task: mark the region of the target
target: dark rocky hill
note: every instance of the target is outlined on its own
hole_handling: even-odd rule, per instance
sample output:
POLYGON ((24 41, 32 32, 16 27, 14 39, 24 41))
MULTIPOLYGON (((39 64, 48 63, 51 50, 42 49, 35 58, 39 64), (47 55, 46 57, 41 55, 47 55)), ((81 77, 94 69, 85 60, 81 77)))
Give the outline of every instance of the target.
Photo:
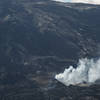
POLYGON ((64 70, 65 66, 67 67, 70 65, 76 65, 78 59, 83 57, 94 58, 99 57, 100 31, 100 6, 95 5, 81 4, 59 3, 53 1, 47 0, 1 0, 0 3, 0 100, 99 100, 100 96, 100 92, 99 85, 88 87, 79 87, 77 86, 65 87, 59 83, 54 79, 55 74, 64 70))

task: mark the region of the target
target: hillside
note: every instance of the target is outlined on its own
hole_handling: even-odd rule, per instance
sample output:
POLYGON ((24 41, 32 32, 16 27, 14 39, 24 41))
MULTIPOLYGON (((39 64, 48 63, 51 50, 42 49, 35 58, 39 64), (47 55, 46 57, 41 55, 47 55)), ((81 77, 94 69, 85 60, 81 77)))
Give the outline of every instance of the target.
POLYGON ((100 6, 95 5, 83 4, 60 3, 48 0, 1 0, 0 3, 0 96, 1 100, 67 100, 71 100, 71 98, 74 100, 99 100, 100 96, 100 90, 98 85, 91 87, 86 87, 85 91, 87 94, 84 93, 84 88, 81 87, 82 91, 77 91, 80 87, 66 87, 66 88, 54 79, 55 74, 62 71, 70 65, 76 66, 78 59, 86 57, 89 58, 95 58, 99 57, 100 53, 99 54, 100 44, 100 6), (72 92, 72 90, 78 94, 76 97, 72 92), (62 91, 65 92, 67 91, 68 94, 64 93, 63 95, 62 91), (58 88, 59 84, 61 86, 58 88), (72 97, 68 97, 68 95, 71 96, 72 97), (82 99, 81 95, 84 97, 82 99))

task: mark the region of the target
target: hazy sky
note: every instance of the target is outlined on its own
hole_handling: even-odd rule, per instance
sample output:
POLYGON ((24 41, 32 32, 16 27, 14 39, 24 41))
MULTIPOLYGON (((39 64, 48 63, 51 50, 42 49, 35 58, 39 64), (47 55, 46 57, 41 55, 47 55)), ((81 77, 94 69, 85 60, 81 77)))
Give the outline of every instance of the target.
POLYGON ((100 0, 56 0, 54 1, 66 2, 76 2, 87 3, 96 4, 100 4, 100 0))

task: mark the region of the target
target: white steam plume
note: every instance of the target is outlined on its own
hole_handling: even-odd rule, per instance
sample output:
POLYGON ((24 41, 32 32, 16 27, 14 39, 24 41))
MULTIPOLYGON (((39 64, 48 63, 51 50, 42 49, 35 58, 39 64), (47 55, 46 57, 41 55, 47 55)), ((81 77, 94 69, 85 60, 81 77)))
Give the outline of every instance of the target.
POLYGON ((83 3, 96 4, 100 4, 100 0, 71 0, 71 2, 83 3))
POLYGON ((75 68, 72 66, 71 65, 68 69, 64 69, 66 70, 62 73, 56 75, 55 78, 59 81, 68 86, 72 84, 73 85, 74 85, 86 82, 87 83, 93 83, 98 80, 100 79, 100 59, 96 61, 95 61, 92 59, 90 59, 90 60, 86 58, 84 59, 79 60, 79 62, 77 68, 75 68))
POLYGON ((79 3, 83 3, 96 4, 100 4, 100 0, 55 0, 53 1, 64 2, 70 2, 79 3))

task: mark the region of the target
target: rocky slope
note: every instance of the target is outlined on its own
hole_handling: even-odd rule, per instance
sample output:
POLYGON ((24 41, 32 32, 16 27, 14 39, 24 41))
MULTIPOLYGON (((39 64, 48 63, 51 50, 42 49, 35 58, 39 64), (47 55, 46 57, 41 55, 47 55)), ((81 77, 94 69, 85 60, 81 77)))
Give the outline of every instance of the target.
POLYGON ((95 57, 93 58, 99 57, 100 29, 99 27, 100 25, 100 6, 84 4, 57 3, 53 1, 47 0, 1 0, 0 3, 0 96, 1 100, 29 100, 27 99, 34 100, 73 100, 99 100, 100 96, 100 89, 98 89, 99 85, 84 88, 75 86, 69 87, 65 87, 59 83, 54 79, 55 74, 64 70, 65 66, 68 67, 70 64, 75 66, 79 58, 86 57, 90 58, 95 57))

